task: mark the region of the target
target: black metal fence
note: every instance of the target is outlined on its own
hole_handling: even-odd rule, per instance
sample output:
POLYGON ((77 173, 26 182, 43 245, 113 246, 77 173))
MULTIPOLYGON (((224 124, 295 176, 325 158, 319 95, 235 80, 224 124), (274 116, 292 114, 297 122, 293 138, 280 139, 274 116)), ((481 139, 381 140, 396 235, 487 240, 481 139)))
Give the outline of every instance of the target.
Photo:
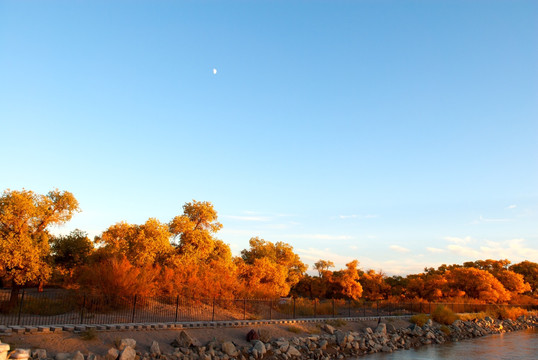
POLYGON ((39 292, 33 289, 22 290, 15 300, 10 302, 10 292, 0 290, 0 325, 40 325, 85 324, 152 323, 238 320, 285 319, 382 316, 391 315, 409 315, 417 313, 430 313, 439 305, 445 305, 455 312, 486 312, 493 307, 517 305, 458 304, 450 303, 393 303, 385 301, 372 302, 336 299, 322 300, 314 300, 302 298, 260 299, 202 299, 177 297, 148 297, 134 296, 130 297, 100 296, 85 294, 79 292, 63 290, 39 292))

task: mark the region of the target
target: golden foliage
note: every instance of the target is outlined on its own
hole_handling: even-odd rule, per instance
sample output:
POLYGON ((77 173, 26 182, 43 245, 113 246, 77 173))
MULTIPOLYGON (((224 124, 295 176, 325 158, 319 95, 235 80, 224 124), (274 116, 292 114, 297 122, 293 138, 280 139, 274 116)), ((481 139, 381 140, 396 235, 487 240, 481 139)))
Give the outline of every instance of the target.
POLYGON ((13 280, 14 285, 23 285, 29 282, 46 280, 51 275, 51 270, 46 258, 50 253, 49 242, 50 235, 48 231, 49 226, 62 224, 69 220, 75 212, 79 211, 78 203, 72 194, 66 191, 61 192, 56 189, 51 191, 46 195, 41 195, 25 189, 19 191, 6 190, 0 198, 0 276, 13 280))

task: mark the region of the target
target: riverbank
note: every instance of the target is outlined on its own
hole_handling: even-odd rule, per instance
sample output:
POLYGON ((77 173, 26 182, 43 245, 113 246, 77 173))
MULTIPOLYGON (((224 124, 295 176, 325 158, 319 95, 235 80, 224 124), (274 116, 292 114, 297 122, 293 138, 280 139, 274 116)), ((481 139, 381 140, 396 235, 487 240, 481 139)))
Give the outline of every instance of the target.
POLYGON ((317 359, 321 360, 340 359, 379 352, 392 352, 397 350, 472 338, 498 333, 520 330, 538 326, 538 316, 526 316, 515 321, 509 320, 495 320, 487 317, 481 320, 467 321, 458 320, 448 326, 443 326, 430 321, 422 327, 412 324, 403 319, 385 319, 380 323, 374 320, 346 322, 332 319, 322 323, 281 324, 257 326, 253 335, 254 339, 247 341, 247 334, 251 329, 246 327, 205 329, 138 331, 73 333, 13 335, 1 340, 11 345, 11 349, 19 348, 30 349, 30 354, 37 358, 61 360, 215 360, 227 360, 233 358, 245 360, 266 359, 317 359))

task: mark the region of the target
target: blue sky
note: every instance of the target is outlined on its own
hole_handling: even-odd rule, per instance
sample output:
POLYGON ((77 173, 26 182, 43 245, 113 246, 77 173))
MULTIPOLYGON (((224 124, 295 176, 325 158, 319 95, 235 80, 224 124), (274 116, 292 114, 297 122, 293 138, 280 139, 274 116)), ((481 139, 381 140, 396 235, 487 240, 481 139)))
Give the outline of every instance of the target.
POLYGON ((83 211, 57 233, 79 228, 95 236, 117 221, 141 223, 151 216, 167 222, 182 211, 182 205, 193 199, 213 202, 224 228, 218 235, 238 254, 253 236, 290 243, 309 265, 321 258, 335 261, 337 268, 356 258, 363 268, 381 269, 393 275, 420 271, 423 267, 487 258, 538 261, 538 2, 529 1, 0 1, 0 152, 2 156, 0 188, 29 189, 43 193, 55 187, 73 192, 83 211))

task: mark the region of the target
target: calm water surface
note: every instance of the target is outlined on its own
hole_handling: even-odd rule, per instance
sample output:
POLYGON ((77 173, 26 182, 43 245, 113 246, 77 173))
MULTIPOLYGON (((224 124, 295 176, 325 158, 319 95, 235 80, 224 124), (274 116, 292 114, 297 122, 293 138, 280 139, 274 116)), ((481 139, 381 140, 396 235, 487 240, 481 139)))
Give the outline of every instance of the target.
POLYGON ((404 350, 400 350, 390 354, 379 353, 360 357, 356 360, 386 360, 395 359, 402 360, 411 359, 415 360, 430 359, 434 360, 438 359, 449 360, 463 359, 476 360, 521 360, 538 359, 538 329, 534 329, 488 336, 452 343, 424 346, 418 349, 404 350))

